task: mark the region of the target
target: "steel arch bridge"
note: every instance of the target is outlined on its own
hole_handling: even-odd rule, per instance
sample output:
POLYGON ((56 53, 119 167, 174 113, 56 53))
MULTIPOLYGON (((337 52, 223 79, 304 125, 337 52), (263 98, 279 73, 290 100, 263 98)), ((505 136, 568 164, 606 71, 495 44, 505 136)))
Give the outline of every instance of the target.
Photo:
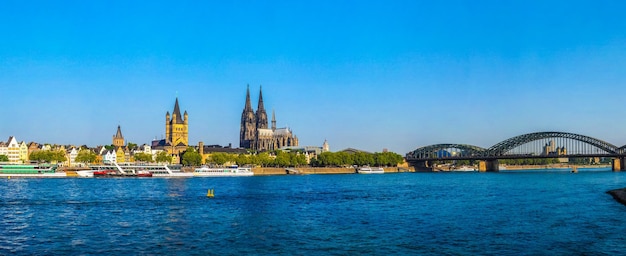
POLYGON ((619 159, 622 164, 618 165, 620 170, 624 167, 624 159, 626 156, 626 146, 618 147, 605 141, 584 135, 562 132, 538 132, 519 135, 500 142, 486 149, 476 146, 464 144, 436 144, 418 148, 406 154, 406 161, 414 165, 422 163, 426 161, 447 160, 485 160, 496 161, 500 159, 548 158, 589 157, 611 157, 619 159))
POLYGON ((487 149, 487 153, 491 156, 498 156, 505 155, 513 149, 527 143, 547 139, 559 138, 572 140, 584 143, 586 144, 602 150, 607 154, 618 154, 618 148, 612 144, 598 139, 583 135, 561 132, 538 132, 536 133, 532 133, 521 135, 502 141, 487 149))
POLYGON ((438 158, 461 157, 467 157, 480 156, 484 155, 486 149, 476 146, 464 144, 436 144, 419 148, 407 154, 407 158, 438 158), (450 153, 450 155, 441 155, 442 151, 449 152, 454 152, 455 154, 450 153))

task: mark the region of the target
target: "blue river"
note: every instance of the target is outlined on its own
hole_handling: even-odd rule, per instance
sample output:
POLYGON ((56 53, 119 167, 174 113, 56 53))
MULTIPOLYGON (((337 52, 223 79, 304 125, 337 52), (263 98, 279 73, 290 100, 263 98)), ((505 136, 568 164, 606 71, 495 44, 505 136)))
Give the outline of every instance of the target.
POLYGON ((605 191, 626 187, 626 172, 616 172, 580 169, 576 174, 554 170, 490 173, 407 173, 376 175, 322 175, 264 176, 229 178, 192 178, 30 179, 0 179, 0 255, 134 255, 141 254, 194 255, 431 255, 603 255, 626 254, 626 206, 616 202, 605 191), (215 198, 206 198, 207 189, 215 189, 215 198))

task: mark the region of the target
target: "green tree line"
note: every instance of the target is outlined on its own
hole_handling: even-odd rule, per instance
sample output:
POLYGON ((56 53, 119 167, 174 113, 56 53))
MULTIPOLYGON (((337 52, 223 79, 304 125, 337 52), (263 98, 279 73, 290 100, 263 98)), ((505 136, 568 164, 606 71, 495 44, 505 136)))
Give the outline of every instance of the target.
POLYGON ((365 165, 374 166, 395 166, 403 162, 403 158, 401 155, 391 152, 375 153, 355 152, 357 153, 337 152, 322 152, 317 158, 311 160, 311 165, 319 167, 342 166, 349 166, 356 165, 361 166, 365 165))
POLYGON ((555 164, 560 163, 558 159, 556 158, 535 158, 533 159, 502 159, 497 161, 501 164, 512 165, 540 165, 555 164))
POLYGON ((38 150, 40 151, 35 151, 30 154, 29 158, 31 161, 44 162, 50 163, 55 162, 61 162, 66 161, 65 152, 62 150, 38 150))

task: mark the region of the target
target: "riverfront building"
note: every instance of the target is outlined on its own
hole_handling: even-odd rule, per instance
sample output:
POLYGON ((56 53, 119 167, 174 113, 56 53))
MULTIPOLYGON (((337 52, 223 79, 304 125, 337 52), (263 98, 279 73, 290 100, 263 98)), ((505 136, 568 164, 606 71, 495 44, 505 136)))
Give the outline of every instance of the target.
POLYGON ((254 110, 251 105, 249 86, 247 89, 245 105, 242 113, 240 131, 240 147, 257 151, 270 151, 285 147, 291 147, 298 146, 298 139, 289 128, 277 128, 276 125, 275 112, 272 113, 272 125, 270 129, 268 126, 268 119, 263 100, 262 89, 260 91, 258 104, 256 112, 254 110))
POLYGON ((186 110, 183 115, 181 115, 178 99, 177 97, 171 117, 169 111, 165 114, 165 139, 152 141, 151 149, 156 150, 160 150, 168 152, 173 158, 173 162, 175 163, 179 162, 180 154, 186 150, 189 144, 188 133, 188 114, 186 110))
POLYGON ((27 143, 23 142, 18 142, 16 138, 12 136, 10 136, 7 142, 0 142, 0 155, 4 155, 8 157, 9 163, 18 164, 24 163, 28 161, 28 156, 29 156, 27 143))

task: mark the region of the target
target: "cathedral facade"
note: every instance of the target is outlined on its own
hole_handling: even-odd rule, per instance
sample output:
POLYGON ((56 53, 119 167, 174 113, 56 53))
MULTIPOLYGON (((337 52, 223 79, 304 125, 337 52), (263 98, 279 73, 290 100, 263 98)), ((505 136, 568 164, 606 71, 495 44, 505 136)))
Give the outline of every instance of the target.
POLYGON ((272 126, 268 128, 268 120, 266 111, 264 107, 262 92, 262 88, 260 91, 258 104, 256 113, 252 107, 250 97, 249 86, 247 87, 246 100, 243 112, 242 112, 240 132, 240 147, 257 151, 270 151, 285 147, 298 146, 298 139, 289 128, 276 128, 275 112, 272 113, 272 126))

